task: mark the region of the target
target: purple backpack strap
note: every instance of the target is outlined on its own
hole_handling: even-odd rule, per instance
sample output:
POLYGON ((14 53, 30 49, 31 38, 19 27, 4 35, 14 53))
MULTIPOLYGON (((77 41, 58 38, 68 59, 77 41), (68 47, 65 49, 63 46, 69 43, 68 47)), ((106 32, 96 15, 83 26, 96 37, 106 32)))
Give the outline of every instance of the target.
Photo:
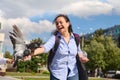
POLYGON ((78 34, 74 33, 73 34, 75 38, 75 41, 77 46, 77 48, 80 42, 80 36, 78 34))
MULTIPOLYGON (((87 71, 85 66, 80 60, 78 54, 76 55, 77 65, 79 76, 79 80, 88 80, 88 76, 87 71)), ((80 42, 80 36, 79 35, 74 33, 75 41, 77 46, 77 48, 80 42)))
POLYGON ((54 46, 50 51, 48 56, 47 65, 49 72, 50 70, 49 68, 51 64, 56 52, 60 42, 60 36, 56 36, 55 34, 55 42, 54 46))

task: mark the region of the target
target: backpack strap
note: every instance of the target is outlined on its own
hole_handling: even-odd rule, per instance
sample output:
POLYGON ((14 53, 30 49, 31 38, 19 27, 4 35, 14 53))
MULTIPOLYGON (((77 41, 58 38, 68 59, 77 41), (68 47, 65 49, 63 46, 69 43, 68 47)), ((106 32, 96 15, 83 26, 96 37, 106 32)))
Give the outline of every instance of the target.
MULTIPOLYGON (((87 72, 85 66, 82 62, 80 62, 78 54, 76 55, 77 65, 79 76, 79 80, 88 80, 88 77, 87 72)), ((49 71, 51 72, 49 67, 50 67, 51 64, 56 52, 60 42, 60 37, 55 35, 55 44, 53 48, 52 50, 51 48, 49 55, 48 54, 48 59, 47 66, 49 71)), ((77 34, 73 33, 74 37, 75 37, 75 41, 77 46, 77 48, 80 42, 80 36, 77 34)))
POLYGON ((56 36, 55 34, 55 42, 54 46, 50 51, 48 56, 47 65, 49 72, 50 70, 50 68, 49 68, 51 64, 57 50, 60 42, 60 36, 56 36))
POLYGON ((73 34, 75 38, 75 41, 77 46, 77 48, 80 42, 80 36, 78 34, 74 33, 73 34))
MULTIPOLYGON (((80 61, 78 54, 76 55, 77 65, 79 77, 79 80, 88 80, 88 77, 85 65, 80 61)), ((75 38, 75 41, 77 46, 77 48, 80 42, 80 36, 77 34, 73 33, 75 38)))

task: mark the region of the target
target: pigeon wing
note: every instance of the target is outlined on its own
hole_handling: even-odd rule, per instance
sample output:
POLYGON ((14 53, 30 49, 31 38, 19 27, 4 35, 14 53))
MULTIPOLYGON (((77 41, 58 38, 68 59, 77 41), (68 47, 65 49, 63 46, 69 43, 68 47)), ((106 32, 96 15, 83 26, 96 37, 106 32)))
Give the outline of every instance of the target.
POLYGON ((15 25, 13 25, 13 32, 9 32, 9 36, 13 46, 14 52, 13 54, 14 58, 14 62, 13 67, 15 67, 19 59, 23 58, 23 54, 26 48, 26 45, 24 40, 23 37, 22 33, 19 28, 15 25))
POLYGON ((25 41, 24 41, 22 33, 16 25, 13 25, 13 32, 9 32, 10 35, 9 36, 11 41, 13 45, 13 48, 15 53, 13 53, 19 56, 22 56, 24 51, 26 47, 25 41))
POLYGON ((15 25, 13 25, 13 31, 16 35, 22 39, 23 39, 23 35, 19 28, 15 25))

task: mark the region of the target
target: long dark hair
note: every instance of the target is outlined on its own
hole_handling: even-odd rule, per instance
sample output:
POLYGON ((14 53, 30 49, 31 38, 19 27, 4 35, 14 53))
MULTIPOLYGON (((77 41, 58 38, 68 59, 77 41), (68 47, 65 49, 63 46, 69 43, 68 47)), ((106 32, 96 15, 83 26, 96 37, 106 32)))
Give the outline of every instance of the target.
MULTIPOLYGON (((68 28, 68 32, 70 33, 73 32, 72 27, 72 26, 68 17, 67 15, 63 14, 59 14, 59 16, 58 14, 54 20, 53 19, 53 24, 56 23, 57 18, 59 17, 63 17, 66 21, 67 22, 69 22, 70 24, 68 28)), ((52 33, 55 35, 59 32, 56 30, 52 33)))

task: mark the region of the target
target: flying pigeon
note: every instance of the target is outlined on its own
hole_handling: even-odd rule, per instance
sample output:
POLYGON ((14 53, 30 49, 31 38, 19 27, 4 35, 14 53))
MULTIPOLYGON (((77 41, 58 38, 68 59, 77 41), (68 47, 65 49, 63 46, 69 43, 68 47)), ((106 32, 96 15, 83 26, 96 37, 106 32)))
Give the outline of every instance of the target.
POLYGON ((15 25, 13 25, 13 31, 11 32, 9 32, 9 37, 12 43, 13 47, 14 53, 13 52, 14 60, 13 67, 16 67, 17 63, 18 63, 19 59, 22 59, 26 56, 31 55, 29 54, 37 48, 40 47, 40 43, 39 42, 35 42, 28 44, 26 44, 24 39, 23 36, 23 35, 19 28, 15 25))

